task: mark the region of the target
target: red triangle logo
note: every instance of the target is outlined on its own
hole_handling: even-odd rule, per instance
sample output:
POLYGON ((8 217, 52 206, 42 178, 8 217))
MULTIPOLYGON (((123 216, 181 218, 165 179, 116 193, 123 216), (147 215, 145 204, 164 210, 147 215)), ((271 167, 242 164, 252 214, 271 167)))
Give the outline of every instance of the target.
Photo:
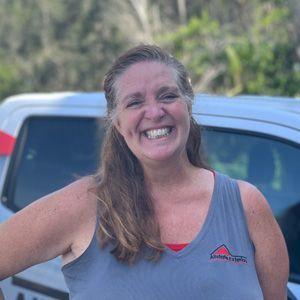
POLYGON ((229 256, 227 257, 231 256, 231 255, 228 249, 225 245, 222 245, 216 249, 213 253, 210 254, 213 255, 220 255, 229 256))

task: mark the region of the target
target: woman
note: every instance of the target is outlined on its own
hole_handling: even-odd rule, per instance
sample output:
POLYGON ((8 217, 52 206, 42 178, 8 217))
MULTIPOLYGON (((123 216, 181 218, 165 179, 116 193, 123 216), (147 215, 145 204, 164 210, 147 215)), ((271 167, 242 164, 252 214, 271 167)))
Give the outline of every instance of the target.
POLYGON ((187 73, 181 63, 157 46, 139 46, 128 51, 117 60, 106 75, 104 86, 107 103, 107 132, 102 151, 102 167, 96 176, 84 178, 34 203, 0 226, 1 243, 0 250, 0 278, 4 278, 33 265, 61 255, 64 263, 62 270, 70 290, 70 299, 207 299, 286 299, 286 288, 288 273, 288 256, 282 235, 265 199, 256 188, 245 182, 233 180, 206 167, 200 156, 200 132, 198 126, 191 116, 193 93, 187 73))

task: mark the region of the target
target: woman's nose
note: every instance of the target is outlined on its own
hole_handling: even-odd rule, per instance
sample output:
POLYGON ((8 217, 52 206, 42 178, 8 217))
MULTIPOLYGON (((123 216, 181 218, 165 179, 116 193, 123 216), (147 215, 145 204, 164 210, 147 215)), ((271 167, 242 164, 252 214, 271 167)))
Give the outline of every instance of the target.
POLYGON ((152 120, 160 120, 165 115, 165 111, 162 104, 158 103, 156 101, 151 103, 150 103, 146 106, 145 117, 152 120))

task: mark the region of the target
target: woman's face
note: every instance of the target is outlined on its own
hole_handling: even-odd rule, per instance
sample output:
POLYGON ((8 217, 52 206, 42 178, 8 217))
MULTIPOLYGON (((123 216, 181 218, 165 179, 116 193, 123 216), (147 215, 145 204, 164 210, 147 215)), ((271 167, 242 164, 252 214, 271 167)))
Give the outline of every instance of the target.
POLYGON ((124 138, 129 148, 142 164, 146 164, 150 162, 159 161, 159 162, 174 159, 178 162, 178 159, 186 156, 185 146, 187 141, 190 127, 190 115, 187 102, 183 97, 176 82, 176 76, 174 70, 166 65, 158 62, 141 62, 133 65, 126 70, 120 77, 117 82, 117 101, 115 125, 120 133, 124 138))

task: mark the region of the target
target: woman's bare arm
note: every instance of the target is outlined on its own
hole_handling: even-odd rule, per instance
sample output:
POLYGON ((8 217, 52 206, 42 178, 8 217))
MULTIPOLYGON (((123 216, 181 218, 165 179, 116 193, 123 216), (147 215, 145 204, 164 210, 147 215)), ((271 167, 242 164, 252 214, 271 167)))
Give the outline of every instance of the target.
POLYGON ((287 250, 283 235, 278 225, 266 200, 262 194, 255 187, 248 183, 240 181, 239 184, 243 203, 245 211, 250 235, 255 247, 255 261, 259 279, 265 300, 287 300, 287 284, 289 272, 289 263, 287 250))
POLYGON ((88 205, 88 195, 89 179, 82 179, 52 194, 46 196, 28 206, 0 225, 0 280, 6 278, 23 270, 31 266, 51 259, 57 256, 62 255, 70 251, 77 234, 86 221, 90 212, 88 205))

